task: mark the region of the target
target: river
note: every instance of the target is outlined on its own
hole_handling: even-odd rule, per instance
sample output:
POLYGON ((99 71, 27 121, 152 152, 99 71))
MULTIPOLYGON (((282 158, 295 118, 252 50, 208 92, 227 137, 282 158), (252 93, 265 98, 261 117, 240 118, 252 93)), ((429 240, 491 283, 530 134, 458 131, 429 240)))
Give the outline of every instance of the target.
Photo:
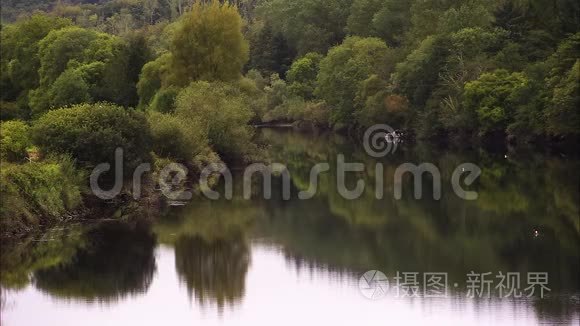
POLYGON ((282 177, 274 177, 272 198, 264 199, 260 190, 255 190, 251 200, 242 199, 239 171, 234 171, 233 200, 197 198, 183 207, 168 207, 151 223, 107 222, 69 225, 52 229, 47 233, 3 245, 1 284, 2 288, 1 325, 270 325, 324 324, 329 325, 401 324, 410 325, 497 325, 576 324, 580 322, 580 232, 579 207, 580 161, 564 157, 530 152, 518 153, 440 150, 424 144, 411 145, 401 144, 381 159, 368 156, 361 143, 335 135, 298 133, 288 130, 262 129, 261 135, 271 161, 285 164, 291 178, 291 199, 285 200, 281 194, 282 177), (422 182, 422 199, 415 199, 412 177, 404 176, 401 198, 396 200, 395 169, 406 162, 417 164, 430 162, 440 171, 441 195, 437 200, 429 175, 422 182), (482 173, 468 189, 477 192, 477 200, 462 200, 452 188, 452 174, 463 163, 474 163, 482 173), (337 157, 342 154, 347 162, 360 162, 365 170, 346 175, 347 189, 353 189, 358 181, 364 181, 365 189, 357 199, 345 199, 337 189, 337 157), (328 162, 331 170, 320 174, 317 191, 311 199, 299 200, 297 192, 308 189, 310 172, 314 164, 328 162), (377 178, 377 162, 383 166, 383 178, 377 178), (383 197, 377 200, 376 187, 383 188, 383 197))

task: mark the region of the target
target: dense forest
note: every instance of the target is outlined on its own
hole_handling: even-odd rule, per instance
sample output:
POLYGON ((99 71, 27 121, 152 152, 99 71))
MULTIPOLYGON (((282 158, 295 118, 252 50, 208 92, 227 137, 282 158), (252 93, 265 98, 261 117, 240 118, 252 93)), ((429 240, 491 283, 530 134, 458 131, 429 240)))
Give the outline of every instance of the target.
POLYGON ((413 132, 417 138, 476 144, 492 138, 516 144, 576 141, 580 133, 580 3, 575 0, 241 0, 224 1, 166 0, 21 0, 2 2, 0 99, 2 176, 0 223, 9 230, 23 230, 57 218, 82 206, 88 170, 99 163, 111 161, 116 147, 123 147, 127 172, 142 162, 155 162, 154 175, 165 162, 181 162, 197 172, 210 162, 245 163, 261 159, 261 147, 254 142, 252 125, 264 123, 291 123, 300 128, 326 129, 354 134, 378 122, 413 132))

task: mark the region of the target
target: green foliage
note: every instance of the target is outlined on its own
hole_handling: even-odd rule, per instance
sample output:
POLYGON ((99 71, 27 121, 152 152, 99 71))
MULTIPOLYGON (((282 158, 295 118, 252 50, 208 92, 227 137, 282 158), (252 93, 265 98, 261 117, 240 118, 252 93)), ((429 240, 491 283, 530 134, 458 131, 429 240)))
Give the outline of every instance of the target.
POLYGON ((102 103, 77 105, 67 108, 50 111, 42 116, 34 123, 32 132, 34 143, 38 145, 43 153, 69 154, 79 163, 90 166, 113 161, 115 151, 117 147, 123 148, 124 166, 127 171, 137 166, 142 160, 146 159, 150 150, 150 138, 149 126, 145 117, 142 113, 120 107, 112 104, 102 103))
POLYGON ((481 75, 479 79, 466 84, 464 98, 465 109, 476 113, 479 124, 479 131, 481 135, 493 132, 501 131, 505 131, 509 124, 513 122, 516 107, 526 99, 522 96, 529 86, 529 82, 525 75, 521 73, 510 73, 504 70, 497 70, 492 73, 486 73, 481 75))
POLYGON ((214 81, 212 80, 231 81, 240 77, 242 68, 248 59, 248 44, 242 34, 242 20, 236 8, 228 3, 220 4, 218 0, 213 0, 209 5, 196 2, 188 13, 184 14, 177 23, 173 37, 170 50, 172 54, 171 69, 171 74, 177 86, 187 86, 191 81, 202 80, 214 81))
POLYGON ((15 232, 24 230, 39 224, 57 220, 62 218, 64 213, 78 207, 81 203, 81 193, 84 187, 85 175, 74 167, 73 161, 68 158, 64 157, 43 162, 33 162, 20 165, 7 164, 3 166, 0 176, 2 181, 0 190, 2 201, 0 212, 0 224, 3 230, 10 232, 15 232))
POLYGON ((314 98, 314 93, 316 86, 316 80, 319 68, 319 64, 323 57, 317 53, 308 53, 303 57, 298 59, 292 63, 292 65, 287 73, 287 80, 289 84, 289 90, 292 94, 303 98, 309 100, 314 98))
POLYGON ((438 81, 440 72, 446 63, 449 50, 449 44, 447 38, 431 36, 424 39, 419 46, 408 55, 405 60, 397 64, 394 76, 393 81, 397 90, 406 96, 412 104, 420 107, 426 103, 438 81))
POLYGON ((281 105, 289 99, 289 93, 287 83, 276 74, 272 74, 270 77, 270 84, 265 87, 266 99, 266 110, 268 111, 272 110, 281 105))
POLYGON ((347 29, 350 35, 354 35, 368 37, 379 37, 386 41, 389 46, 397 46, 401 45, 405 34, 410 26, 410 11, 411 1, 401 0, 354 0, 350 9, 350 14, 347 21, 347 29))
POLYGON ((148 118, 151 128, 153 151, 160 157, 180 160, 186 162, 191 162, 195 156, 200 154, 208 148, 208 142, 207 135, 203 127, 195 121, 183 120, 178 117, 173 115, 154 112, 150 112, 148 118))
POLYGON ((331 49, 326 57, 321 61, 319 74, 317 79, 318 83, 317 94, 322 99, 332 108, 331 119, 333 123, 351 123, 355 105, 355 97, 360 90, 364 81, 372 74, 376 74, 380 79, 386 79, 394 67, 393 56, 391 52, 384 42, 377 38, 369 38, 349 37, 342 44, 331 49))
POLYGON ((344 31, 352 0, 297 0, 293 1, 279 0, 272 0, 261 3, 258 9, 260 16, 271 23, 274 33, 281 33, 288 41, 293 49, 297 50, 298 55, 303 55, 309 52, 325 53, 328 49, 342 40, 345 34, 344 31))
POLYGON ((258 90, 264 90, 264 89, 268 82, 263 76, 260 72, 261 71, 254 69, 250 69, 246 74, 246 78, 252 80, 258 90))
POLYGON ((77 69, 80 65, 98 62, 106 63, 112 60, 118 52, 120 48, 120 40, 110 35, 104 33, 100 33, 77 27, 67 27, 50 33, 39 43, 39 56, 41 65, 39 71, 40 81, 41 85, 49 85, 55 81, 61 73, 71 66, 77 69))
POLYGON ((139 79, 139 75, 144 64, 151 60, 152 54, 145 38, 141 33, 136 32, 126 35, 121 40, 120 49, 113 49, 114 55, 113 59, 109 61, 105 61, 104 70, 101 76, 94 84, 91 95, 98 101, 109 101, 124 106, 128 106, 135 107, 138 103, 139 98, 137 92, 136 85, 139 79))
POLYGON ((48 93, 48 106, 56 108, 63 107, 74 104, 78 104, 86 102, 91 102, 91 97, 89 94, 89 87, 83 78, 82 74, 79 70, 69 69, 62 73, 52 84, 48 93))
MULTIPOLYGON (((29 18, 22 20, 12 25, 3 26, 1 32, 1 61, 6 63, 5 70, 2 71, 2 78, 9 78, 11 84, 18 91, 28 90, 38 87, 39 82, 38 71, 41 66, 38 54, 40 41, 52 31, 71 25, 71 21, 67 19, 52 17, 47 15, 35 14, 29 18)), ((7 95, 6 91, 3 87, 2 98, 7 95)))
POLYGON ((439 20, 438 27, 440 33, 450 33, 458 31, 465 28, 474 28, 476 27, 483 28, 491 26, 493 20, 493 16, 491 10, 494 5, 492 1, 473 0, 469 0, 457 7, 453 7, 445 11, 439 20))
POLYGON ((2 162, 7 161, 16 162, 23 161, 27 156, 27 149, 33 145, 30 136, 30 129, 28 125, 21 121, 6 121, 0 123, 0 158, 2 162))
POLYGON ((307 126, 317 128, 329 128, 329 117, 330 111, 325 102, 304 102, 294 99, 288 109, 288 116, 297 122, 299 127, 307 126))
POLYGON ((180 89, 174 86, 169 86, 171 87, 161 89, 156 93, 151 102, 150 107, 152 110, 164 113, 170 113, 174 111, 175 99, 180 90, 180 89))
POLYGON ((110 81, 124 77, 117 69, 113 69, 117 64, 116 60, 122 59, 123 44, 121 40, 110 35, 76 27, 67 27, 50 32, 39 44, 40 68, 38 72, 40 79, 40 86, 31 93, 30 102, 34 115, 38 116, 49 109, 68 104, 74 104, 87 101, 91 98, 95 100, 117 100, 118 84, 110 81), (118 77, 113 79, 112 74, 118 77))
POLYGON ((237 87, 224 83, 216 82, 212 83, 200 81, 193 83, 181 91, 177 97, 175 113, 178 119, 185 121, 188 125, 199 126, 207 136, 211 147, 226 159, 250 160, 258 155, 258 150, 252 141, 253 129, 248 124, 254 114, 248 104, 246 95, 237 87))
POLYGON ((553 96, 550 101, 548 109, 546 110, 547 126, 547 133, 554 135, 580 135, 580 59, 578 59, 575 64, 566 74, 553 90, 553 96))
POLYGON ((248 27, 248 31, 245 34, 249 41, 250 45, 250 60, 248 64, 248 69, 256 69, 268 75, 274 73, 284 76, 286 72, 289 68, 295 55, 293 50, 289 46, 285 37, 280 32, 274 33, 270 24, 257 21, 248 27))
POLYGON ((144 65, 140 74, 138 83, 137 84, 137 91, 139 98, 139 108, 146 108, 154 97, 156 93, 162 86, 162 79, 166 76, 171 60, 171 54, 167 53, 160 56, 155 60, 149 62, 144 65))
MULTIPOLYGON (((173 115, 177 94, 192 82, 207 81, 214 85, 228 86, 252 113, 248 123, 271 122, 318 121, 330 113, 330 121, 339 129, 384 122, 423 130, 425 135, 504 132, 528 139, 546 135, 559 136, 575 134, 577 100, 574 67, 580 52, 578 32, 580 5, 574 0, 505 1, 463 0, 422 1, 416 0, 328 0, 198 1, 185 3, 181 1, 140 0, 136 1, 109 1, 86 5, 58 3, 51 8, 40 4, 42 10, 51 10, 51 15, 27 14, 13 24, 4 25, 1 31, 0 118, 5 120, 37 118, 48 110, 78 104, 104 101, 173 115), (499 69, 523 75, 527 81, 517 100, 500 95, 494 101, 482 94, 495 91, 484 80, 499 69), (478 106, 488 100, 495 103, 494 107, 478 106), (486 88, 480 93, 466 87, 486 88)), ((9 1, 8 16, 14 20, 14 7, 18 12, 37 7, 28 2, 20 4, 9 1)))
POLYGON ((26 119, 28 115, 24 110, 21 110, 17 102, 7 101, 0 101, 0 121, 4 121, 22 119, 26 119))
POLYGON ((369 127, 378 123, 386 123, 393 127, 400 128, 405 127, 410 117, 409 108, 409 104, 406 98, 398 95, 390 94, 385 81, 380 79, 377 75, 372 75, 363 82, 356 99, 357 101, 357 110, 354 115, 358 125, 365 127, 369 127))

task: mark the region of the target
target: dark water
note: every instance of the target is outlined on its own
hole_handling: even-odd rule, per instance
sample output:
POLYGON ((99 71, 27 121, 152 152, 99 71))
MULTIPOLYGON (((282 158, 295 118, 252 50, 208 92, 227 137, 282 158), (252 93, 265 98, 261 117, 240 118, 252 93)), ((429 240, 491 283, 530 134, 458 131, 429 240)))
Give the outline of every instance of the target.
MULTIPOLYGON (((408 147, 402 144, 395 152, 380 160, 384 165, 384 198, 377 201, 375 193, 377 160, 368 156, 360 145, 336 136, 299 134, 292 132, 264 130, 262 135, 271 146, 268 151, 272 161, 286 164, 292 177, 291 200, 283 200, 279 191, 275 191, 271 200, 262 199, 258 190, 252 200, 242 200, 240 179, 235 177, 233 201, 197 199, 187 206, 167 209, 153 225, 113 222, 57 228, 45 235, 5 244, 2 249, 2 325, 155 325, 234 324, 238 325, 301 324, 379 324, 494 325, 577 324, 580 318, 579 251, 580 236, 579 203, 580 163, 576 160, 533 154, 490 153, 477 151, 463 153, 435 150, 423 145, 408 147), (394 199, 393 173, 396 167, 405 162, 431 162, 441 170, 441 200, 432 199, 432 182, 425 178, 423 199, 414 199, 412 178, 404 178, 402 200, 394 199), (363 162, 365 171, 349 175, 347 182, 351 189, 358 178, 366 183, 364 194, 357 200, 346 200, 337 192, 335 167, 337 154, 344 154, 348 162, 363 162), (450 181, 453 170, 463 162, 477 163, 483 173, 472 187, 480 195, 476 201, 465 201, 454 194, 450 181), (360 276, 368 270, 378 270, 386 274, 390 285, 385 295, 369 299, 361 289, 360 276), (319 162, 329 162, 332 169, 321 176, 316 197, 299 201, 297 191, 308 189, 310 168, 319 162), (497 289, 499 272, 520 274, 522 297, 502 298, 497 289), (435 272, 447 274, 447 295, 432 298, 425 289, 424 275, 435 272), (526 291, 529 272, 548 273, 548 289, 540 299, 539 290, 529 298, 526 291), (489 296, 483 291, 480 297, 469 288, 468 274, 488 273, 492 282, 489 296), (395 277, 404 273, 417 276, 418 290, 405 292, 402 286, 397 289, 395 277)), ((275 177, 275 190, 282 181, 275 177)))

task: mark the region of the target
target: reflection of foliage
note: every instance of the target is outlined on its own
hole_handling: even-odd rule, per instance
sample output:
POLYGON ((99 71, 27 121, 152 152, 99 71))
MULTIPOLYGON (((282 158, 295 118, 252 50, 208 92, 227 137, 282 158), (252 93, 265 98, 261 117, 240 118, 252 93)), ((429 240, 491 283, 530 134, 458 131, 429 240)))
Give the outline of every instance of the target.
MULTIPOLYGON (((229 304, 233 304, 242 298, 245 285, 245 278, 250 258, 249 249, 245 239, 245 235, 260 212, 259 203, 243 200, 239 197, 234 197, 233 201, 218 201, 198 200, 185 207, 176 210, 161 219, 154 229, 161 243, 170 243, 175 247, 176 267, 179 277, 186 285, 189 291, 201 304, 216 303, 220 309, 229 304)), ((234 194, 242 193, 234 190, 234 194)))
POLYGON ((259 213, 259 209, 250 202, 247 201, 234 199, 233 201, 218 201, 200 200, 190 204, 182 209, 177 209, 161 219, 153 228, 160 242, 165 243, 173 244, 175 240, 183 236, 194 237, 200 237, 209 242, 219 239, 229 238, 238 234, 245 233, 249 228, 259 213))
POLYGON ((178 239, 175 244, 176 266, 179 277, 187 286, 190 295, 194 295, 201 304, 216 302, 220 309, 226 304, 232 304, 241 299, 244 293, 246 275, 250 259, 248 247, 242 236, 238 235, 230 239, 220 239, 208 242, 201 237, 195 237, 185 236, 178 239))
POLYGON ((22 288, 28 284, 30 273, 41 268, 47 268, 69 262, 74 255, 77 248, 83 248, 86 244, 81 227, 73 226, 66 229, 59 229, 49 230, 41 236, 31 236, 21 239, 17 242, 13 241, 3 241, 1 245, 2 249, 2 253, 0 256, 0 283, 3 288, 22 288))
POLYGON ((442 153, 418 147, 414 149, 400 147, 396 154, 384 159, 385 193, 383 200, 376 200, 374 190, 374 169, 376 161, 368 159, 361 149, 340 141, 330 141, 323 135, 316 137, 294 133, 266 131, 262 135, 273 145, 270 151, 274 161, 285 162, 291 172, 293 183, 302 190, 308 187, 308 172, 313 165, 322 161, 330 162, 331 170, 321 177, 317 196, 309 201, 268 202, 268 218, 255 223, 260 233, 283 245, 289 256, 298 265, 322 266, 326 269, 341 270, 358 270, 379 269, 390 274, 399 271, 448 271, 450 280, 463 282, 468 271, 518 271, 523 273, 540 270, 560 277, 549 280, 553 293, 578 290, 580 286, 576 276, 580 270, 578 263, 578 243, 580 232, 577 219, 579 213, 578 162, 541 157, 516 157, 508 159, 483 152, 455 153, 442 153), (433 200, 431 194, 432 184, 430 180, 423 181, 423 200, 414 200, 412 178, 403 178, 403 198, 398 201, 393 199, 393 173, 401 162, 432 162, 440 169, 442 180, 442 197, 440 201, 433 200), (346 162, 362 162, 366 165, 365 173, 351 174, 352 182, 356 178, 364 180, 366 185, 364 194, 358 200, 346 200, 337 193, 334 161, 338 153, 348 153, 346 162), (484 174, 470 188, 479 192, 479 200, 470 202, 463 200, 454 195, 450 184, 451 176, 456 167, 463 162, 477 162, 484 174))
POLYGON ((34 280, 37 288, 54 296, 67 299, 82 298, 89 301, 114 302, 129 294, 136 294, 145 292, 151 283, 156 267, 153 251, 155 244, 155 238, 146 227, 106 223, 91 230, 85 235, 87 246, 78 248, 72 259, 47 268, 42 268, 34 272, 34 280))

